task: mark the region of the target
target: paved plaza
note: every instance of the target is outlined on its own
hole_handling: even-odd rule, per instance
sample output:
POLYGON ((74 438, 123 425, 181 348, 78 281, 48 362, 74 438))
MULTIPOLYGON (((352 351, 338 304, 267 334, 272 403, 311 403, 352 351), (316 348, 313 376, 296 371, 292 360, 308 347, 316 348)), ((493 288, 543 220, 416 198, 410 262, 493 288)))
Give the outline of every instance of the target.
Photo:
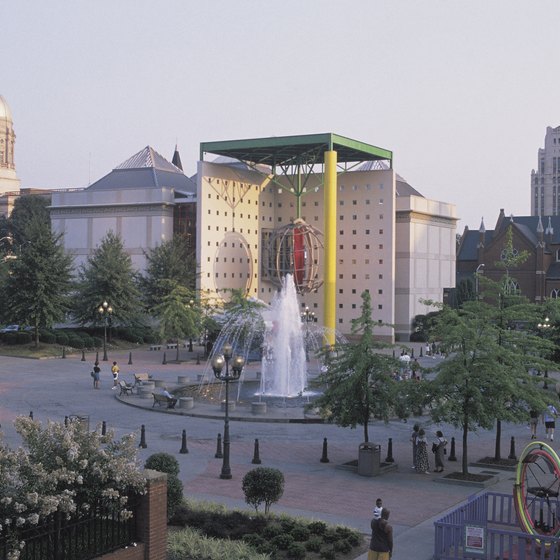
MULTIPOLYGON (((135 396, 120 400, 112 387, 110 364, 115 359, 121 367, 121 379, 132 382, 134 373, 147 372, 157 379, 164 379, 170 388, 176 385, 178 375, 188 376, 194 381, 204 368, 191 358, 188 362, 162 364, 162 352, 133 351, 133 364, 128 366, 129 352, 109 353, 109 362, 101 362, 101 390, 93 390, 90 374, 95 354, 86 354, 87 362, 81 362, 81 354, 63 359, 33 360, 0 356, 0 420, 5 442, 14 447, 20 443, 11 423, 17 415, 27 415, 32 411, 35 419, 62 421, 65 416, 76 414, 89 416, 91 428, 103 421, 120 436, 132 432, 140 436, 140 427, 145 426, 147 448, 138 450, 141 460, 156 452, 171 452, 178 460, 186 497, 214 501, 246 509, 241 488, 241 479, 245 473, 255 467, 252 463, 255 439, 259 440, 261 465, 281 469, 286 479, 284 496, 271 510, 347 525, 367 534, 375 499, 380 496, 391 511, 391 520, 395 533, 394 560, 428 560, 433 554, 433 521, 446 511, 481 489, 456 484, 440 483, 441 474, 416 474, 411 467, 412 459, 409 439, 413 421, 421 421, 431 438, 437 429, 442 429, 447 439, 456 438, 458 463, 446 463, 446 472, 460 469, 461 453, 461 434, 449 426, 432 425, 427 417, 407 421, 375 422, 370 425, 370 440, 381 445, 382 461, 387 454, 388 437, 393 439, 393 453, 398 469, 378 477, 364 477, 340 466, 357 458, 362 431, 325 424, 287 422, 288 418, 303 417, 299 412, 279 409, 269 415, 270 422, 262 422, 237 408, 230 423, 232 480, 220 480, 221 460, 215 458, 217 434, 223 432, 223 414, 218 403, 196 403, 189 415, 163 409, 151 409, 152 402, 135 396), (188 454, 179 454, 182 430, 187 432, 188 454), (328 442, 328 463, 321 463, 324 437, 328 442), (245 416, 250 421, 240 421, 238 416, 245 416)), ((471 461, 493 454, 494 432, 480 431, 469 435, 469 457, 471 461)), ((508 456, 511 435, 516 437, 518 455, 531 436, 526 425, 504 425, 501 455, 508 456)), ((514 473, 496 471, 498 482, 490 489, 505 492, 511 492, 514 473)), ((431 359, 422 358, 421 363, 429 366, 431 359)), ((539 424, 539 436, 544 434, 539 424)), ((482 470, 472 467, 472 473, 482 470)))

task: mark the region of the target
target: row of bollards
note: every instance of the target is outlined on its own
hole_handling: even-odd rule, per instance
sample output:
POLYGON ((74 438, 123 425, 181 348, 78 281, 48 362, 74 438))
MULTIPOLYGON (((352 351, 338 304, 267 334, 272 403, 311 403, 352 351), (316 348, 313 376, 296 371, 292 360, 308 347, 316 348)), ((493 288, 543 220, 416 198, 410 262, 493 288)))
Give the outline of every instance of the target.
MULTIPOLYGON (((259 440, 255 438, 252 464, 261 464, 260 453, 259 440)), ((323 439, 322 452, 320 463, 329 463, 328 452, 328 441, 326 437, 323 439)), ((218 432, 216 450, 214 458, 223 458, 222 434, 218 432)), ((388 438, 387 455, 385 459, 386 463, 394 463, 392 438, 388 438)), ((448 457, 448 461, 457 461, 455 436, 451 438, 450 452, 448 457)), ((186 430, 182 430, 182 440, 181 447, 179 451, 180 454, 188 454, 186 430)), ((142 423, 139 447, 145 449, 147 448, 145 425, 142 423)), ((510 442, 510 452, 507 459, 513 460, 517 460, 515 448, 515 439, 512 435, 510 442)), ((102 422, 101 435, 105 436, 107 432, 107 425, 105 420, 102 422)), ((69 417, 65 415, 64 423, 67 427, 69 422, 69 417)), ((29 411, 29 418, 33 420, 34 416, 33 411, 29 411)))
MULTIPOLYGON (((132 356, 132 352, 129 352, 128 366, 129 365, 133 365, 132 356)), ((86 360, 85 353, 85 349, 82 349, 82 356, 80 361, 85 362, 86 360)), ((62 359, 66 359, 66 353, 65 346, 63 346, 62 349, 62 359)), ((99 362, 99 352, 96 352, 95 364, 99 362)), ((164 362, 162 363, 166 364, 165 357, 165 353, 164 355, 164 362)))

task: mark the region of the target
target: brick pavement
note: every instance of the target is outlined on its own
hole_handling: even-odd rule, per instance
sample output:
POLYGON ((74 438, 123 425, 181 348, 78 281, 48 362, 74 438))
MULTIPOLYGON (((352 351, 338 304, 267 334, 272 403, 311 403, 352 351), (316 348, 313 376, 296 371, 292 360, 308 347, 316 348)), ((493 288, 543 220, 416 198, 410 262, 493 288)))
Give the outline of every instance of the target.
MULTIPOLYGON (((477 491, 470 487, 440 484, 433 481, 442 475, 417 475, 410 468, 411 453, 409 439, 412 423, 391 422, 387 425, 377 422, 370 426, 371 439, 382 444, 382 460, 386 454, 388 437, 393 437, 393 453, 400 470, 377 477, 362 477, 353 472, 336 467, 356 458, 362 430, 343 429, 330 425, 269 424, 231 421, 231 462, 233 481, 220 480, 221 460, 214 458, 217 433, 224 429, 218 406, 214 406, 215 419, 200 418, 160 413, 124 405, 116 399, 112 390, 108 363, 102 363, 102 389, 94 392, 89 374, 93 357, 84 363, 76 355, 63 360, 25 360, 0 357, 0 421, 8 443, 17 445, 17 438, 9 422, 18 414, 28 414, 32 409, 37 420, 62 420, 65 415, 80 412, 90 415, 92 426, 103 420, 120 435, 133 431, 138 434, 140 425, 145 423, 148 448, 139 452, 141 460, 158 451, 173 453, 179 461, 187 497, 211 499, 230 505, 245 507, 240 482, 243 474, 252 468, 254 438, 259 438, 262 465, 280 468, 286 477, 285 495, 272 509, 350 525, 368 534, 371 510, 378 495, 392 511, 391 520, 395 528, 396 542, 394 560, 413 557, 423 560, 431 556, 433 544, 433 518, 477 491), (182 428, 187 430, 189 455, 178 455, 182 428), (330 464, 320 463, 323 437, 328 437, 330 464)), ((134 351, 134 365, 127 366, 128 351, 108 356, 120 362, 122 379, 131 379, 134 372, 147 371, 172 383, 178 375, 195 375, 204 367, 190 363, 162 365, 157 352, 134 351)), ((469 436, 470 458, 475 459, 493 453, 493 433, 481 431, 469 436)), ((501 451, 507 456, 511 434, 518 438, 518 454, 530 437, 526 426, 505 426, 501 451)), ((451 428, 442 426, 446 437, 456 436, 458 458, 460 462, 460 434, 451 428)), ((511 490, 511 474, 500 475, 499 489, 511 490)), ((458 470, 461 463, 448 464, 448 470, 458 470)), ((428 426, 429 435, 440 426, 428 426)))

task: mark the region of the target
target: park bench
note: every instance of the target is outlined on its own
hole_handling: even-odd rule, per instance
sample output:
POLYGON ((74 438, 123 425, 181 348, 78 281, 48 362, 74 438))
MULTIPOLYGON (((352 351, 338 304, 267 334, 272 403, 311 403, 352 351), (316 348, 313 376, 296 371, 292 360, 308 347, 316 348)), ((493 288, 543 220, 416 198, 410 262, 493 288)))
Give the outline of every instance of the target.
POLYGON ((142 384, 143 381, 147 381, 151 379, 151 376, 147 373, 136 373, 138 374, 134 374, 135 381, 134 385, 138 385, 142 384))
POLYGON ((162 347, 162 345, 160 344, 151 344, 149 348, 150 351, 160 351, 162 347))
POLYGON ((119 380, 118 385, 120 389, 119 396, 125 395, 124 396, 133 394, 134 385, 126 382, 123 380, 119 380))
POLYGON ((157 403, 158 406, 162 406, 164 405, 168 408, 174 408, 177 401, 177 400, 173 398, 171 399, 166 396, 162 394, 152 393, 154 401, 152 407, 153 409, 157 403))

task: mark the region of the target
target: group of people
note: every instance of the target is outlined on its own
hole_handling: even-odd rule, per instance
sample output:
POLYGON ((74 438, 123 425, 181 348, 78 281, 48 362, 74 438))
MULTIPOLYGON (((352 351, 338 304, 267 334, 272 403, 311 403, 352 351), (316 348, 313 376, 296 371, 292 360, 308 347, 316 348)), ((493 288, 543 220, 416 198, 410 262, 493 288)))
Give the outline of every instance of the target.
MULTIPOLYGON (((100 366, 98 360, 94 364, 93 369, 91 373, 91 377, 93 378, 93 389, 100 389, 100 375, 101 371, 100 366)), ((116 361, 114 361, 111 368, 111 372, 113 377, 113 385, 112 389, 115 390, 118 385, 118 380, 120 369, 116 361)))
POLYGON ((393 549, 393 530, 388 521, 390 513, 388 509, 383 507, 382 499, 378 498, 376 501, 376 505, 373 511, 373 517, 371 521, 371 537, 368 555, 368 560, 389 560, 392 555, 393 549))
MULTIPOLYGON (((418 473, 428 474, 430 470, 428 455, 428 440, 424 429, 419 426, 419 424, 415 424, 411 435, 413 462, 412 468, 418 473)), ((443 472, 444 468, 444 456, 446 452, 447 441, 440 429, 435 434, 435 439, 432 444, 432 451, 435 457, 435 467, 434 472, 443 472)))
POLYGON ((545 426, 545 430, 546 440, 554 441, 555 421, 559 413, 555 407, 551 402, 547 407, 541 416, 537 410, 531 409, 529 413, 529 426, 531 430, 531 439, 537 439, 537 429, 540 417, 542 416, 542 421, 545 426))

